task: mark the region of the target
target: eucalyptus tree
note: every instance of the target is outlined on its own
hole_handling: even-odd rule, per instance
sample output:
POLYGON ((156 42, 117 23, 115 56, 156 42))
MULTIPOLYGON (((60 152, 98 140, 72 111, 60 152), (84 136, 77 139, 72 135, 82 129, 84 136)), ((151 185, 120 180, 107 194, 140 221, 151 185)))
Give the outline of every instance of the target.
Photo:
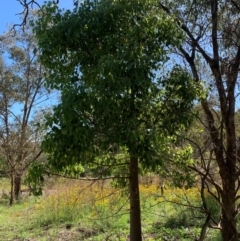
MULTIPOLYGON (((94 162, 95 158, 107 155, 113 145, 125 148, 129 155, 128 168, 130 203, 130 240, 142 241, 141 232, 140 204, 138 180, 138 163, 144 166, 153 168, 161 163, 161 153, 164 149, 164 142, 170 141, 179 130, 191 122, 191 109, 198 90, 185 70, 176 65, 165 77, 157 77, 157 71, 162 73, 162 66, 167 61, 166 45, 179 45, 182 37, 173 20, 163 12, 159 15, 158 1, 153 0, 143 1, 135 0, 131 1, 123 0, 116 1, 108 0, 101 1, 83 1, 80 7, 76 8, 72 11, 63 11, 55 5, 47 4, 43 8, 39 18, 34 27, 41 55, 40 60, 46 70, 46 80, 48 87, 61 91, 61 100, 59 105, 54 108, 54 115, 47 118, 47 128, 48 132, 42 146, 45 152, 49 153, 48 166, 54 170, 61 171, 67 166, 79 163, 84 164, 94 162)), ((117 160, 112 155, 109 161, 113 163, 117 160)))
POLYGON ((0 151, 1 158, 8 167, 9 175, 11 178, 11 193, 10 204, 12 204, 14 199, 18 199, 21 189, 22 178, 26 170, 30 163, 38 158, 41 152, 40 145, 40 141, 38 128, 33 122, 33 117, 38 111, 41 103, 48 98, 48 92, 44 85, 44 81, 43 77, 44 69, 38 61, 38 55, 35 50, 36 46, 36 42, 29 25, 25 25, 25 31, 19 30, 13 35, 11 31, 1 36, 1 46, 0 73, 0 140, 1 144, 0 151))
POLYGON ((215 192, 212 193, 221 207, 220 221, 210 222, 208 217, 208 224, 220 230, 224 241, 231 240, 238 240, 240 235, 237 229, 237 218, 239 214, 239 207, 237 204, 239 201, 240 172, 239 165, 239 146, 237 143, 235 113, 239 100, 237 101, 239 80, 240 50, 239 33, 240 35, 240 8, 239 1, 221 1, 217 0, 205 1, 173 1, 163 0, 158 3, 160 8, 174 18, 185 35, 186 40, 178 49, 179 56, 189 68, 196 82, 205 81, 207 89, 207 97, 202 99, 201 103, 207 123, 207 128, 211 142, 212 153, 214 158, 210 158, 201 166, 196 167, 195 170, 201 177, 206 189, 210 184, 215 188, 215 192), (218 181, 215 181, 208 169, 210 162, 214 161, 218 167, 218 181), (211 103, 211 96, 215 95, 219 105, 214 107, 211 103))

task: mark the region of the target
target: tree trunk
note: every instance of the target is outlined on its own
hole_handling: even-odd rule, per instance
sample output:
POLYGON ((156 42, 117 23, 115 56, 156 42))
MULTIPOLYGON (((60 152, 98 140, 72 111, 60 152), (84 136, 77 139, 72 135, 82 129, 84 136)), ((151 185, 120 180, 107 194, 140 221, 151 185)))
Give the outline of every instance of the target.
POLYGON ((16 172, 14 179, 14 192, 15 200, 18 200, 21 192, 21 188, 22 176, 21 172, 16 172))
POLYGON ((134 157, 130 157, 130 163, 129 168, 130 178, 129 182, 130 194, 130 241, 142 241, 141 222, 140 198, 139 191, 138 171, 138 158, 134 157))
MULTIPOLYGON (((225 241, 238 241, 238 237, 236 215, 237 214, 235 200, 236 195, 235 186, 235 176, 228 172, 229 173, 224 172, 225 176, 222 180, 222 188, 223 188, 221 197, 222 199, 222 204, 221 215, 222 213, 221 222, 221 230, 222 240, 225 241)), ((221 174, 223 171, 220 170, 221 174)))
POLYGON ((12 206, 14 201, 14 171, 12 167, 11 168, 11 186, 10 195, 9 202, 10 206, 12 206))

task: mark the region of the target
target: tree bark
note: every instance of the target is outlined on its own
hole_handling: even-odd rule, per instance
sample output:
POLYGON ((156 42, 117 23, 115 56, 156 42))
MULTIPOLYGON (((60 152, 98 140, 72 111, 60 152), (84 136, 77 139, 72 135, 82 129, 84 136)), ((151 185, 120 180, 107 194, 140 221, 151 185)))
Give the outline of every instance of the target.
POLYGON ((130 157, 129 171, 130 175, 129 185, 130 197, 130 241, 142 241, 141 220, 140 199, 139 190, 138 169, 138 158, 134 157, 130 157))
POLYGON ((21 192, 22 176, 21 172, 16 172, 14 179, 14 194, 15 200, 18 200, 21 192))
POLYGON ((221 230, 222 240, 225 241, 237 241, 238 239, 237 225, 236 216, 237 214, 235 200, 236 194, 235 179, 234 175, 231 175, 228 170, 220 170, 220 175, 224 176, 222 183, 222 192, 221 199, 222 197, 221 220, 221 230))
POLYGON ((12 167, 11 168, 11 182, 10 180, 11 186, 10 195, 9 202, 10 206, 12 206, 14 201, 14 171, 12 167))

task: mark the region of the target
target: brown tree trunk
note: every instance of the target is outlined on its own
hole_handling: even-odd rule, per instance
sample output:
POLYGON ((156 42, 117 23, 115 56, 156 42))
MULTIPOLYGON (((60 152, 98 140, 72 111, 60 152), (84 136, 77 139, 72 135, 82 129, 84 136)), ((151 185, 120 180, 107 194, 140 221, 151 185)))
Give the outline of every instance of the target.
POLYGON ((223 173, 225 177, 222 180, 222 194, 221 196, 222 200, 222 204, 221 215, 222 213, 221 222, 221 230, 222 240, 225 241, 238 241, 238 237, 236 215, 237 214, 235 200, 236 195, 235 186, 235 179, 234 175, 229 174, 229 170, 224 170, 228 172, 228 173, 223 173))
POLYGON ((9 202, 10 206, 12 206, 14 201, 14 171, 12 167, 11 170, 11 186, 10 195, 9 202))
POLYGON ((140 199, 139 190, 138 169, 138 158, 134 157, 130 157, 129 173, 130 173, 129 187, 130 195, 130 241, 142 241, 141 220, 140 199))
POLYGON ((14 179, 14 192, 15 200, 18 200, 21 192, 21 188, 22 176, 21 172, 16 172, 14 179))

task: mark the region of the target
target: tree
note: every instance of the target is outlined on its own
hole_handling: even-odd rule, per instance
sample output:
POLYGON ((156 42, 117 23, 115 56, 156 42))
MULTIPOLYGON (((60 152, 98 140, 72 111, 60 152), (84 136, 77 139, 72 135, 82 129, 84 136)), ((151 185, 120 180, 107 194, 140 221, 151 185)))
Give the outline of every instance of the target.
POLYGON ((38 60, 38 55, 34 50, 36 47, 36 43, 30 27, 26 25, 24 33, 21 29, 13 36, 10 31, 0 37, 3 39, 1 48, 2 56, 0 62, 0 143, 1 141, 0 154, 1 158, 8 167, 9 175, 11 178, 11 191, 10 204, 19 197, 21 189, 22 178, 26 170, 30 163, 37 159, 41 153, 40 144, 40 140, 38 135, 39 131, 33 120, 34 115, 39 110, 40 104, 48 98, 48 92, 43 85, 44 81, 43 76, 44 70, 38 60))
MULTIPOLYGON (((49 153, 48 166, 54 170, 62 171, 67 165, 83 164, 94 161, 96 157, 100 157, 108 154, 111 146, 116 145, 127 149, 129 156, 129 174, 130 212, 130 240, 142 240, 141 233, 140 202, 138 180, 138 164, 152 168, 160 164, 164 143, 173 140, 175 135, 183 126, 187 126, 191 121, 190 111, 198 89, 193 83, 188 73, 177 65, 164 77, 157 78, 156 71, 162 71, 162 65, 167 60, 166 46, 179 44, 181 36, 172 19, 167 17, 164 13, 159 15, 159 11, 156 0, 144 1, 130 1, 122 0, 118 1, 104 0, 102 1, 84 1, 79 8, 64 12, 50 4, 43 7, 44 15, 41 15, 35 25, 35 31, 41 54, 40 60, 47 72, 46 80, 49 87, 61 90, 61 102, 54 110, 53 116, 48 118, 47 123, 48 132, 42 146, 45 152, 49 153)), ((114 156, 109 160, 114 162, 114 156)))
POLYGON ((205 81, 205 86, 207 89, 207 94, 206 98, 202 98, 201 103, 207 123, 207 129, 211 144, 213 157, 207 160, 215 161, 218 167, 218 178, 219 182, 215 180, 209 171, 209 166, 207 161, 201 166, 195 167, 195 170, 200 176, 205 189, 208 189, 209 185, 214 187, 217 194, 213 195, 221 207, 221 214, 220 221, 214 227, 220 229, 223 241, 232 240, 239 240, 239 233, 237 229, 237 217, 239 213, 239 208, 237 204, 239 199, 238 191, 240 182, 239 173, 239 155, 236 132, 235 111, 238 93, 236 93, 239 79, 238 75, 240 62, 239 23, 240 6, 238 2, 233 0, 229 1, 220 1, 216 0, 208 1, 196 1, 160 1, 159 7, 176 20, 186 37, 186 41, 178 48, 177 52, 182 60, 189 68, 196 82, 205 81), (218 102, 218 106, 211 105, 211 96, 215 96, 218 102))

